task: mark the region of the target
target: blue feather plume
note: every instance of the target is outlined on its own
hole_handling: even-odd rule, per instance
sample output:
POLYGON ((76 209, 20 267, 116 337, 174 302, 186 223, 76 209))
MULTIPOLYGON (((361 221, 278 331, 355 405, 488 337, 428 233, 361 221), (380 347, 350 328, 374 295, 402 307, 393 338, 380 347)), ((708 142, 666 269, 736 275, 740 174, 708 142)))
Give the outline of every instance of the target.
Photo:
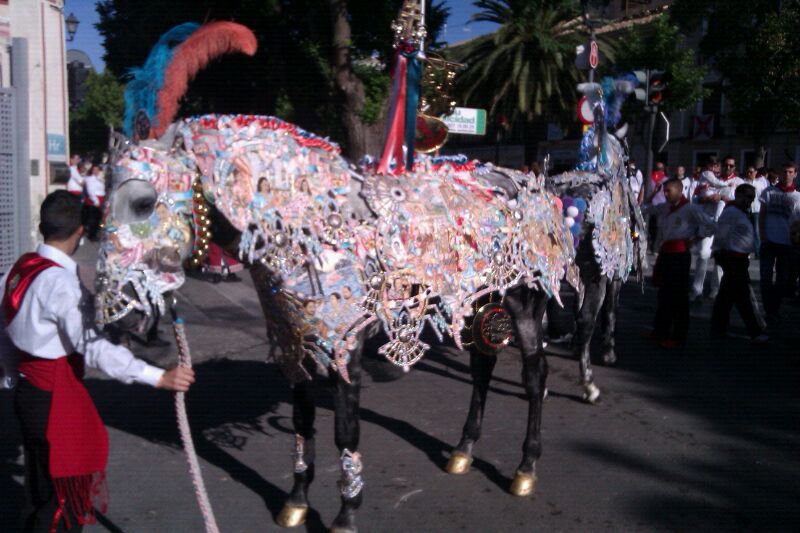
POLYGON ((138 111, 143 108, 152 122, 158 113, 156 107, 159 90, 163 87, 165 72, 172 59, 176 47, 192 35, 201 25, 189 22, 174 27, 162 35, 152 49, 147 59, 142 67, 130 69, 131 79, 128 83, 125 92, 125 112, 123 126, 125 134, 129 137, 133 136, 134 119, 138 111))
POLYGON ((605 108, 605 119, 607 127, 615 127, 621 119, 621 108, 626 99, 629 95, 638 85, 638 80, 633 74, 629 73, 613 79, 607 76, 603 80, 603 88, 605 108))

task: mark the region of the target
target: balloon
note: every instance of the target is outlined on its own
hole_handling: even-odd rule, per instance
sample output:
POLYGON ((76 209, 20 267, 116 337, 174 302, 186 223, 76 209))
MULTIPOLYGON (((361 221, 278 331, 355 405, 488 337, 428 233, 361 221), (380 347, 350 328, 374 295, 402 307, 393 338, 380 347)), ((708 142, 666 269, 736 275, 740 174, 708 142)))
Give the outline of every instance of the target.
POLYGON ((586 210, 587 206, 587 205, 586 201, 582 198, 576 198, 574 202, 574 206, 578 208, 578 210, 582 213, 586 210))
POLYGON ((577 237, 580 232, 581 227, 577 224, 575 224, 570 227, 570 229, 571 233, 575 236, 577 237))
POLYGON ((563 206, 562 201, 560 198, 556 197, 554 197, 554 202, 556 206, 559 210, 563 210, 563 206))
POLYGON ((574 200, 573 198, 569 196, 564 196, 566 197, 561 198, 563 206, 566 208, 570 207, 570 206, 574 205, 574 200))
POLYGON ((580 213, 579 209, 575 206, 574 205, 566 208, 566 214, 568 217, 572 217, 573 219, 579 215, 580 213))
POLYGON ((575 224, 575 219, 570 216, 568 216, 564 218, 564 221, 566 225, 568 228, 572 228, 575 224))

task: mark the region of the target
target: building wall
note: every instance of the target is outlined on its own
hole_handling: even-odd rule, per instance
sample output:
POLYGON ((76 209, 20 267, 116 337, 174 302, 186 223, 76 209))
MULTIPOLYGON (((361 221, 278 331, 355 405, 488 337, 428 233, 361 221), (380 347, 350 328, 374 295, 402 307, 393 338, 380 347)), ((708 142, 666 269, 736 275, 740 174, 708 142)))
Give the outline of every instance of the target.
MULTIPOLYGON (((28 88, 29 108, 28 119, 29 163, 30 197, 31 212, 37 217, 39 205, 49 191, 60 186, 57 181, 63 178, 66 167, 68 148, 68 105, 65 54, 63 0, 8 0, 7 9, 12 38, 25 38, 28 44, 28 88)), ((38 238, 38 220, 32 220, 34 239, 38 238)))

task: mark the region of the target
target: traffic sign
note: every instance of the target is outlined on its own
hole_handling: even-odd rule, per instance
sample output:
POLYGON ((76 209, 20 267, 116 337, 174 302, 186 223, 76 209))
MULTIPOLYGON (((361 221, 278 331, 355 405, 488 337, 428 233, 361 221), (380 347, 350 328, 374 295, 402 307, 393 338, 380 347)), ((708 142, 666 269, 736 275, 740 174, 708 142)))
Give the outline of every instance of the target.
POLYGON ((486 131, 486 110, 481 109, 456 107, 451 115, 443 116, 442 118, 450 133, 456 134, 477 135, 485 135, 486 131))
POLYGON ((594 124, 594 113, 591 105, 588 100, 587 96, 583 96, 578 100, 577 113, 577 117, 583 124, 590 125, 594 124))
POLYGON ((589 65, 592 69, 596 69, 598 65, 599 61, 599 53, 598 46, 596 41, 592 40, 590 42, 589 61, 589 65))

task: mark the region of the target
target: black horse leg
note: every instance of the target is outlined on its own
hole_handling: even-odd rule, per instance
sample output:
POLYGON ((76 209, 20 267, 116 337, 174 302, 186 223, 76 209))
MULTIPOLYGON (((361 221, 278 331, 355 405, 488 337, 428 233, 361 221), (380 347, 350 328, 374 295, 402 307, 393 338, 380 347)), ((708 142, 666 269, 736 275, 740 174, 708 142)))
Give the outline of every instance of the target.
POLYGON ((304 381, 293 385, 293 422, 295 430, 295 441, 293 453, 294 485, 278 517, 277 522, 281 527, 295 527, 304 524, 308 509, 308 489, 314 477, 315 468, 314 461, 314 434, 315 406, 311 381, 304 381))
POLYGON ((348 367, 350 383, 346 383, 338 374, 332 373, 334 385, 335 429, 335 442, 340 453, 341 467, 341 477, 339 483, 341 498, 340 510, 332 525, 332 533, 356 533, 356 511, 361 505, 363 497, 362 461, 358 449, 360 434, 359 421, 360 423, 359 402, 361 383, 361 360, 364 338, 363 333, 359 338, 358 347, 349 353, 351 357, 348 367))
POLYGON ((482 354, 473 345, 470 349, 470 368, 473 384, 473 390, 469 412, 462 432, 462 436, 447 465, 447 472, 454 474, 463 474, 468 472, 472 461, 472 450, 474 445, 480 437, 485 404, 489 385, 494 367, 497 361, 497 356, 482 354))
POLYGON ((548 365, 544 354, 542 342, 543 333, 542 320, 546 306, 547 298, 543 293, 522 289, 507 292, 505 305, 512 317, 516 339, 521 352, 523 366, 522 371, 522 379, 529 401, 529 407, 526 437, 523 444, 523 458, 516 472, 510 488, 511 493, 518 496, 527 496, 535 490, 535 464, 541 453, 541 423, 542 407, 548 371, 548 365))
POLYGON ((617 279, 611 280, 606 278, 607 289, 602 309, 603 321, 602 319, 603 327, 602 331, 603 335, 603 350, 602 355, 604 363, 608 365, 616 364, 615 341, 616 312, 618 307, 619 295, 622 284, 622 279, 617 279))
POLYGON ((584 389, 584 399, 590 403, 594 403, 599 398, 600 390, 593 382, 590 358, 590 345, 599 311, 605 298, 606 290, 606 280, 604 276, 593 279, 584 279, 584 298, 577 317, 576 338, 575 345, 580 364, 581 381, 584 389))

